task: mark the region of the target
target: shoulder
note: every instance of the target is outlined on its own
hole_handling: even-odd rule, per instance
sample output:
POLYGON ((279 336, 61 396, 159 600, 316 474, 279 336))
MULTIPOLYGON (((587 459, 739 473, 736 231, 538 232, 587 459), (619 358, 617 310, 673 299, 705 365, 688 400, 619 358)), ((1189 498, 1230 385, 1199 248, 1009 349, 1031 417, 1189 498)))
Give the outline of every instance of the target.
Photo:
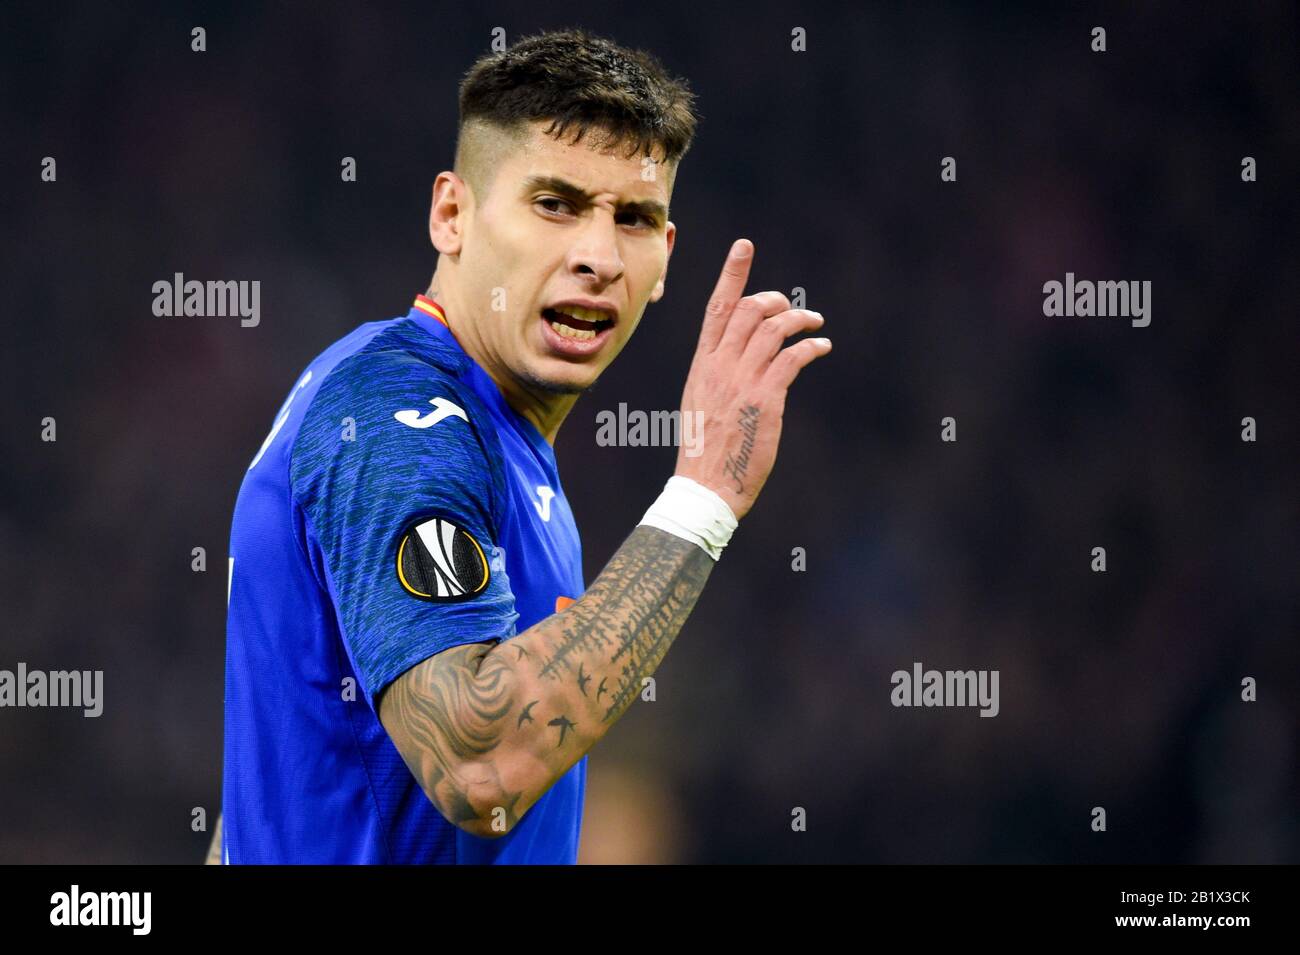
POLYGON ((313 395, 290 451, 290 477, 296 493, 309 497, 320 482, 342 479, 362 481, 409 471, 412 479, 430 476, 430 470, 457 475, 471 484, 500 480, 501 445, 489 411, 464 379, 464 357, 407 322, 397 322, 375 334, 364 346, 338 360, 326 374, 313 395))
POLYGON ((319 361, 326 373, 318 388, 315 403, 345 402, 371 407, 386 400, 401 399, 416 391, 434 386, 464 392, 469 390, 462 380, 468 365, 468 359, 442 341, 433 337, 405 317, 364 327, 369 333, 358 337, 348 336, 322 355, 319 361))

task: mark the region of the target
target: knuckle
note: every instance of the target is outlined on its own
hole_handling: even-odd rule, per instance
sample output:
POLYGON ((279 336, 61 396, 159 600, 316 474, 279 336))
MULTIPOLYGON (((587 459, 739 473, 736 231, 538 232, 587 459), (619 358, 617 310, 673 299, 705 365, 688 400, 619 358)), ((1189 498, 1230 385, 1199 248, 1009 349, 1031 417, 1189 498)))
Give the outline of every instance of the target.
POLYGON ((781 351, 772 364, 780 375, 787 375, 798 367, 801 362, 799 354, 794 348, 788 348, 781 351))
POLYGON ((761 311, 776 313, 787 310, 789 306, 788 300, 782 293, 772 290, 767 290, 750 294, 741 300, 749 308, 761 311))

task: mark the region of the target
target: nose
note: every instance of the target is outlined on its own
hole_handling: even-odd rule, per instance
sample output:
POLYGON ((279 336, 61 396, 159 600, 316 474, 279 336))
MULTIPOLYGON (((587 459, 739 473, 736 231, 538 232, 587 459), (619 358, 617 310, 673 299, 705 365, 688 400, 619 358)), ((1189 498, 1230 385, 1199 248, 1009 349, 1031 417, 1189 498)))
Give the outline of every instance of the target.
POLYGON ((624 268, 619 247, 617 228, 613 215, 609 210, 601 209, 593 213, 569 253, 569 266, 571 271, 593 285, 600 287, 608 286, 623 276, 624 268))

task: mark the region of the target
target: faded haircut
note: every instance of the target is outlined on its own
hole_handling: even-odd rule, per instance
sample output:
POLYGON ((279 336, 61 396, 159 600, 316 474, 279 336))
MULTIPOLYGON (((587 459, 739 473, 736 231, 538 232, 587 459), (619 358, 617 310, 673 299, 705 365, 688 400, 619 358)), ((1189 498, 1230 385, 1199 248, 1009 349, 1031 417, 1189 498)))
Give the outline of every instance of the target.
POLYGON ((572 131, 571 145, 588 138, 594 148, 613 150, 626 146, 625 159, 642 153, 667 167, 670 187, 678 164, 690 148, 699 118, 694 109, 695 97, 684 80, 670 75, 652 54, 625 48, 577 27, 525 37, 504 51, 483 55, 467 72, 459 87, 459 121, 454 171, 469 183, 478 202, 483 203, 502 159, 528 139, 530 122, 547 121, 544 132, 559 141, 572 131))

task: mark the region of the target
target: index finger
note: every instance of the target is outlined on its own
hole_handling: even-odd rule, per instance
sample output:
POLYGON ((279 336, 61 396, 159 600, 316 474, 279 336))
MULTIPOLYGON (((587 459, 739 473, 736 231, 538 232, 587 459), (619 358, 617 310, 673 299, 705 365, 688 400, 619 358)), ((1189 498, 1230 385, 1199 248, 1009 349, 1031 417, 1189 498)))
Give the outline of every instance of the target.
POLYGON ((743 295, 753 260, 754 246, 749 240, 741 238, 735 241, 728 253, 718 280, 708 302, 697 351, 710 353, 719 343, 736 304, 743 295))

